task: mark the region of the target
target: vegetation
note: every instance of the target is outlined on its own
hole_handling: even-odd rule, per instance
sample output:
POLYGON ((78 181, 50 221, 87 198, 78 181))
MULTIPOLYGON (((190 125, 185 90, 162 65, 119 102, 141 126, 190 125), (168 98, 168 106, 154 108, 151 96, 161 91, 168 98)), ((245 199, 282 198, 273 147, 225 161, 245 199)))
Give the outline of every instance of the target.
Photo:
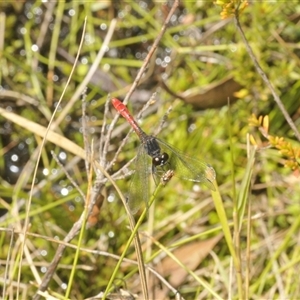
POLYGON ((168 5, 158 1, 48 1, 6 1, 0 3, 0 123, 1 156, 0 216, 1 278, 1 298, 6 299, 36 299, 40 298, 63 299, 112 298, 128 299, 137 295, 142 299, 231 299, 299 299, 300 295, 297 272, 299 268, 299 199, 300 125, 299 111, 300 86, 299 39, 300 5, 297 1, 251 2, 234 0, 182 1, 175 7, 177 1, 171 1, 168 5), (153 194, 149 200, 152 204, 148 211, 146 205, 133 217, 129 214, 124 197, 128 189, 136 155, 140 141, 134 133, 128 135, 130 127, 111 105, 111 96, 124 100, 133 115, 138 116, 144 131, 170 143, 182 152, 212 165, 216 172, 215 191, 211 191, 201 184, 196 184, 174 177, 164 186, 155 187, 151 178, 153 194))

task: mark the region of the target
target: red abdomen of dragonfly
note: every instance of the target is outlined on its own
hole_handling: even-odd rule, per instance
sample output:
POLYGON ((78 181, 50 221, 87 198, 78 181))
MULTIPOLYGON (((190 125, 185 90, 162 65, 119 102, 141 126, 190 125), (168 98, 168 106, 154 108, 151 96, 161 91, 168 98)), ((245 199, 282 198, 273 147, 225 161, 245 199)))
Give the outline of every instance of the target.
POLYGON ((142 134, 143 136, 143 132, 142 130, 134 119, 131 115, 127 108, 121 101, 116 98, 113 98, 111 101, 116 110, 128 121, 132 127, 139 137, 141 137, 142 134))

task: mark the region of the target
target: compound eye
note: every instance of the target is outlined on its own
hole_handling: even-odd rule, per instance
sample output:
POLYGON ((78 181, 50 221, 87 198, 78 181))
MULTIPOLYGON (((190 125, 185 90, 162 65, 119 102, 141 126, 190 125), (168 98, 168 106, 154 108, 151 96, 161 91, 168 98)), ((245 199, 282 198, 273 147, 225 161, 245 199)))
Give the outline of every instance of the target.
POLYGON ((155 166, 160 166, 161 164, 161 157, 154 157, 152 160, 152 164, 155 166))
POLYGON ((152 162, 154 166, 162 166, 166 164, 169 158, 169 155, 166 153, 162 153, 161 155, 153 158, 152 162))
POLYGON ((167 162, 169 158, 169 155, 166 153, 162 153, 161 158, 161 165, 165 165, 167 162))

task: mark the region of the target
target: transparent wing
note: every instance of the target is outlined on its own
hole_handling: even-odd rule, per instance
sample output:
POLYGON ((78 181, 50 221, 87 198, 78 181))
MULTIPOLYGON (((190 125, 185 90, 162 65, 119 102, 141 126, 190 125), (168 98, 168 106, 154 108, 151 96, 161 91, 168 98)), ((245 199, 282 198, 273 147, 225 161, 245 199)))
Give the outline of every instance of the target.
POLYGON ((135 163, 135 171, 130 182, 128 196, 128 203, 131 213, 134 214, 137 212, 143 203, 148 203, 149 197, 149 176, 151 173, 151 169, 149 168, 150 164, 149 158, 142 144, 138 150, 137 157, 135 163))
POLYGON ((211 190, 215 190, 215 186, 212 184, 216 177, 215 171, 212 166, 206 163, 186 155, 182 152, 176 149, 172 146, 163 141, 157 139, 160 146, 162 152, 166 152, 169 156, 167 164, 162 167, 169 169, 174 170, 174 176, 187 180, 202 183, 211 190))

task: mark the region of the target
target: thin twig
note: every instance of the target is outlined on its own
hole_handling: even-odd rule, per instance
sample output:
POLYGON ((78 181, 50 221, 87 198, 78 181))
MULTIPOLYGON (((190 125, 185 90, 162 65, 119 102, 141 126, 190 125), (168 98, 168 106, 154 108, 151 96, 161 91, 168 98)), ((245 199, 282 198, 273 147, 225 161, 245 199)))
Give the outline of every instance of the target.
POLYGON ((256 57, 253 52, 252 49, 247 40, 244 33, 239 21, 239 13, 237 8, 236 13, 234 19, 238 30, 246 47, 246 49, 250 57, 251 58, 258 73, 262 78, 265 83, 270 90, 276 103, 284 116, 287 122, 293 131, 299 142, 300 140, 300 134, 295 125, 284 106, 280 98, 276 92, 272 84, 265 73, 262 69, 257 60, 256 57))
MULTIPOLYGON (((91 149, 88 141, 87 126, 86 106, 86 99, 87 93, 86 95, 87 89, 88 88, 85 88, 82 93, 82 132, 84 143, 84 147, 86 154, 86 155, 88 158, 91 154, 91 149)), ((87 158, 85 161, 86 173, 89 174, 89 161, 87 158)))
POLYGON ((106 143, 105 140, 109 142, 110 142, 110 139, 106 139, 107 134, 106 136, 105 132, 107 121, 107 117, 109 109, 110 103, 110 98, 109 94, 105 103, 103 121, 101 131, 100 139, 99 144, 99 151, 100 163, 104 168, 107 162, 106 156, 107 158, 107 153, 109 145, 105 146, 106 143))
MULTIPOLYGON (((129 171, 128 173, 121 175, 117 174, 120 172, 116 172, 116 173, 112 175, 112 177, 115 181, 122 180, 123 180, 130 176, 134 173, 133 169, 132 171, 129 171)), ((134 160, 133 158, 132 160, 134 160)))
POLYGON ((156 136, 160 133, 168 119, 168 115, 170 114, 172 110, 172 106, 171 105, 165 113, 157 129, 155 130, 154 135, 155 136, 156 136))

